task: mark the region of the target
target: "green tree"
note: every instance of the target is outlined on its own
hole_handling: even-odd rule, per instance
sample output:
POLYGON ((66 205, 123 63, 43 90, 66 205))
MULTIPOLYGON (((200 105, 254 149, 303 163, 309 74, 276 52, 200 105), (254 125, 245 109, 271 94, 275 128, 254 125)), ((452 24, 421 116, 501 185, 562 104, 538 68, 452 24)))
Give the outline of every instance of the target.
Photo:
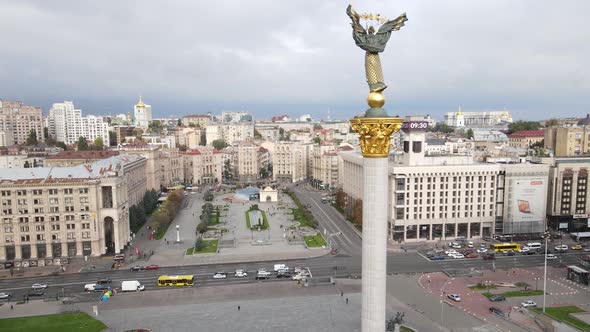
POLYGON ((318 146, 321 142, 321 138, 317 136, 313 138, 313 140, 314 144, 318 144, 318 146))
POLYGON ((177 122, 177 126, 180 127, 182 126, 182 120, 180 117, 177 122))
POLYGON ((435 132, 450 133, 454 132, 454 129, 446 124, 441 122, 440 122, 436 124, 433 130, 435 132))
POLYGON ((198 233, 202 234, 206 232, 207 232, 208 227, 207 222, 202 222, 197 225, 197 229, 196 229, 198 233))
POLYGON ((45 140, 45 144, 47 144, 49 146, 56 146, 57 142, 54 138, 48 137, 45 140))
POLYGON ((34 146, 38 144, 37 138, 37 134, 35 130, 33 129, 31 129, 25 143, 28 146, 34 146))
POLYGON ((508 125, 508 130, 509 134, 511 134, 515 132, 526 130, 537 130, 541 127, 540 126, 539 122, 531 121, 517 121, 508 125))
POLYGON ((257 129, 254 129, 254 138, 257 139, 261 139, 262 137, 262 136, 257 129))
POLYGON ((65 152, 66 150, 67 152, 68 148, 64 142, 58 141, 60 142, 56 142, 55 146, 58 147, 62 148, 65 152))
POLYGON ((94 141, 92 145, 92 150, 103 150, 104 146, 104 143, 102 137, 97 137, 94 141))
POLYGON ((545 122, 545 126, 546 128, 554 126, 556 126, 560 123, 555 119, 550 119, 545 122))
POLYGON ((80 151, 84 151, 89 150, 89 146, 87 142, 85 137, 81 136, 80 136, 77 142, 77 150, 80 151))
POLYGON ((470 128, 466 131, 465 136, 465 137, 469 139, 473 139, 474 135, 474 133, 472 129, 470 128))
POLYGON ((112 146, 116 146, 118 145, 116 132, 114 131, 110 131, 108 132, 109 136, 109 145, 112 146))
POLYGON ((206 130, 201 130, 200 137, 200 143, 198 143, 202 146, 206 146, 207 144, 206 134, 206 130))
POLYGON ((228 144, 222 139, 217 139, 212 142, 213 147, 218 150, 221 150, 228 146, 228 144))
POLYGON ((530 286, 528 283, 524 282, 520 281, 522 282, 516 282, 514 285, 517 287, 521 288, 525 291, 527 291, 530 286))
POLYGON ((320 125, 322 124, 317 123, 313 125, 313 129, 316 130, 320 130, 324 128, 320 125))
POLYGON ((204 246, 204 245, 203 241, 201 237, 200 237, 196 240, 195 245, 195 249, 196 251, 200 251, 203 250, 204 246))
POLYGON ((188 149, 186 145, 182 144, 180 145, 178 145, 179 151, 187 151, 187 149, 188 149))

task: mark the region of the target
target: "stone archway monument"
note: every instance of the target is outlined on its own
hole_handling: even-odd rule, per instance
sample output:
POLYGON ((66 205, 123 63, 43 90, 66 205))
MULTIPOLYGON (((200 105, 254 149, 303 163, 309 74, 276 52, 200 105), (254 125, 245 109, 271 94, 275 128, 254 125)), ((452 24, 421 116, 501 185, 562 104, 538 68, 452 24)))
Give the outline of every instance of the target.
POLYGON ((352 22, 353 38, 357 46, 366 51, 365 58, 366 77, 370 92, 367 99, 369 108, 362 117, 356 117, 351 120, 352 129, 360 135, 360 145, 363 156, 363 179, 364 183, 363 194, 362 221, 363 236, 362 243, 362 296, 361 323, 363 332, 384 332, 386 325, 386 278, 387 256, 387 219, 388 197, 388 159, 391 143, 391 135, 401 129, 403 119, 396 117, 389 117, 383 107, 385 100, 382 91, 387 88, 384 82, 379 53, 383 52, 392 32, 400 29, 407 20, 405 13, 392 21, 378 14, 357 14, 349 4, 346 11, 352 22), (361 19, 368 21, 368 32, 360 22, 361 19), (377 31, 373 25, 378 26, 377 31))

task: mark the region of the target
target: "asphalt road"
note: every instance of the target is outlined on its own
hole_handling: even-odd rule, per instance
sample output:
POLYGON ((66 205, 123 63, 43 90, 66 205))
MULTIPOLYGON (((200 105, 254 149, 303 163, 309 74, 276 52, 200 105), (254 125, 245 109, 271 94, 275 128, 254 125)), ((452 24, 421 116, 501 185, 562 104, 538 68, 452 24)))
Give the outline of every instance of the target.
MULTIPOLYGON (((302 203, 308 205, 313 214, 319 222, 321 230, 326 229, 328 234, 342 233, 331 237, 333 246, 339 249, 338 254, 309 259, 304 259, 262 262, 165 267, 152 271, 136 271, 122 270, 65 274, 57 276, 48 276, 8 279, 0 281, 0 292, 10 292, 17 301, 30 292, 32 283, 47 283, 49 287, 43 297, 55 298, 57 294, 75 298, 81 301, 93 300, 100 295, 93 293, 84 293, 83 286, 101 279, 109 278, 113 280, 113 287, 119 287, 122 280, 138 280, 146 286, 146 291, 157 290, 156 281, 158 275, 195 274, 197 287, 214 285, 274 282, 281 280, 274 276, 267 280, 259 281, 255 280, 257 270, 263 268, 269 271, 273 271, 273 264, 284 263, 291 267, 300 266, 308 267, 314 277, 361 277, 361 239, 339 212, 329 204, 320 203, 322 193, 305 191, 301 186, 292 187, 302 203), (240 279, 232 277, 236 269, 248 270, 248 277, 240 279), (220 270, 228 273, 228 279, 213 279, 212 275, 220 270)), ((494 263, 480 259, 459 259, 439 261, 430 261, 416 252, 389 254, 387 264, 388 274, 399 274, 418 273, 457 269, 491 269, 494 264, 496 269, 507 269, 517 267, 543 266, 543 255, 497 257, 494 263)), ((574 264, 578 261, 578 253, 560 254, 561 259, 550 261, 549 265, 554 266, 574 264)))

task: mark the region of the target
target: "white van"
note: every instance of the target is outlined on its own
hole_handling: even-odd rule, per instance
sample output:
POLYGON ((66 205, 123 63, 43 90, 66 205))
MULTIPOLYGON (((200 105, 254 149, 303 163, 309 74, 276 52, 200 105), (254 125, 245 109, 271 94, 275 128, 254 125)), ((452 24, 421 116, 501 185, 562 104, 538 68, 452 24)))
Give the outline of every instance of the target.
POLYGON ((84 287, 84 289, 86 292, 95 291, 96 285, 95 283, 90 283, 92 284, 86 284, 84 287))
POLYGON ((533 250, 540 249, 542 247, 541 243, 537 242, 530 242, 526 244, 526 248, 527 247, 530 249, 535 249, 533 250))
POLYGON ((122 281, 121 286, 122 291, 125 292, 133 291, 137 292, 142 291, 146 288, 139 281, 135 280, 131 280, 129 281, 122 281))

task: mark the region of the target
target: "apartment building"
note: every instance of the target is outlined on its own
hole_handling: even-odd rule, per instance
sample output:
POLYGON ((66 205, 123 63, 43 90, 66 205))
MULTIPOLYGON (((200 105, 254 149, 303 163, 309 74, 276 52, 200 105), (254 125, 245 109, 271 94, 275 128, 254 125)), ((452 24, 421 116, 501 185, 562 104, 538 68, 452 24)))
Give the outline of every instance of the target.
POLYGON ((70 101, 66 101, 62 103, 54 103, 49 112, 47 121, 48 125, 48 135, 58 141, 63 142, 67 145, 75 144, 80 137, 84 137, 88 141, 93 141, 98 137, 102 138, 104 146, 109 146, 108 123, 103 121, 102 117, 93 115, 83 116, 81 110, 75 108, 74 103, 70 101))
POLYGON ((144 176, 146 180, 146 190, 150 190, 161 191, 161 171, 160 148, 158 147, 150 146, 142 142, 138 141, 131 144, 120 146, 113 150, 117 151, 121 154, 141 156, 147 159, 144 176))
POLYGON ((23 105, 21 102, 4 101, 0 100, 0 146, 6 146, 14 144, 21 145, 25 144, 32 129, 35 130, 37 141, 44 142, 44 125, 42 111, 39 107, 23 105))
POLYGON ((238 141, 246 140, 254 138, 254 125, 252 121, 248 123, 240 123, 218 124, 211 124, 206 127, 206 139, 207 145, 211 145, 214 140, 223 139, 227 144, 231 145, 238 141))
POLYGON ((2 169, 0 179, 0 194, 2 226, 0 230, 0 261, 15 261, 16 265, 25 267, 63 264, 69 257, 98 256, 109 253, 120 253, 130 240, 129 218, 130 196, 128 191, 129 183, 135 181, 140 182, 143 177, 142 165, 146 160, 136 157, 116 156, 95 163, 70 167, 48 167, 29 169, 2 169))
POLYGON ((273 180, 278 181, 295 182, 304 180, 308 178, 310 174, 312 159, 311 153, 313 146, 311 143, 306 143, 286 141, 280 141, 275 144, 272 156, 273 172, 273 180))
POLYGON ((575 156, 584 155, 590 153, 590 114, 587 117, 579 121, 577 125, 565 127, 553 127, 545 129, 544 140, 544 147, 553 151, 555 156, 561 157, 564 156, 575 156))
POLYGON ((174 136, 179 147, 180 145, 185 146, 189 149, 193 149, 198 148, 201 144, 201 133, 205 131, 205 128, 187 127, 179 127, 174 130, 173 133, 174 136))
POLYGON ((588 175, 590 168, 590 156, 572 156, 569 157, 542 158, 542 161, 550 165, 550 184, 548 192, 548 202, 547 206, 548 226, 555 230, 566 232, 586 232, 590 231, 590 202, 587 198, 589 194, 588 183, 588 175))
POLYGON ((184 159, 184 169, 185 183, 191 183, 195 185, 209 184, 213 184, 221 182, 223 169, 222 154, 221 152, 211 147, 205 147, 189 150, 183 153, 184 159))
POLYGON ((195 126, 203 128, 210 124, 211 119, 211 115, 187 115, 182 118, 182 125, 185 126, 195 126))
POLYGON ((509 146, 516 148, 528 149, 535 144, 542 143, 544 139, 545 135, 545 130, 527 130, 515 132, 509 135, 508 134, 509 146))
POLYGON ((354 149, 349 146, 344 146, 338 147, 334 145, 314 145, 312 152, 312 161, 311 178, 316 181, 321 185, 331 188, 339 186, 339 176, 342 160, 337 153, 341 151, 351 151, 354 149))
POLYGON ((69 150, 65 151, 62 151, 52 156, 48 156, 45 160, 45 166, 50 167, 67 167, 76 166, 87 163, 92 163, 96 161, 109 158, 120 154, 120 152, 114 150, 80 151, 74 151, 69 150))
POLYGON ((177 185, 183 183, 185 178, 184 173, 184 156, 180 153, 178 149, 165 149, 160 151, 160 165, 161 169, 160 174, 161 177, 160 182, 161 187, 169 187, 177 185))

